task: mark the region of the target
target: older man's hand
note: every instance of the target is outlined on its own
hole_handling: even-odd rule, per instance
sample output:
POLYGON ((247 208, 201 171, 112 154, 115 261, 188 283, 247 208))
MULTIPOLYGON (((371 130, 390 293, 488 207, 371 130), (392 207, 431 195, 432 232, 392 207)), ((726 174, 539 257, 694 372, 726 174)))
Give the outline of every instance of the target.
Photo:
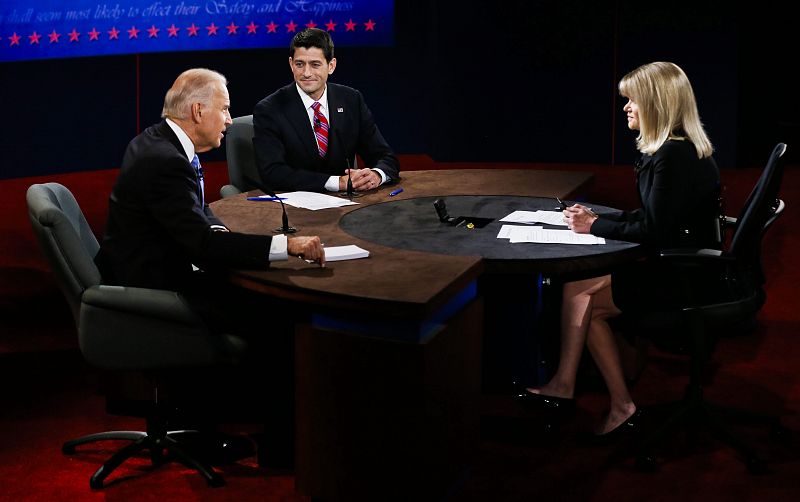
POLYGON ((287 238, 287 249, 289 255, 300 257, 300 258, 317 262, 324 267, 325 263, 325 257, 324 248, 318 236, 295 236, 287 238))

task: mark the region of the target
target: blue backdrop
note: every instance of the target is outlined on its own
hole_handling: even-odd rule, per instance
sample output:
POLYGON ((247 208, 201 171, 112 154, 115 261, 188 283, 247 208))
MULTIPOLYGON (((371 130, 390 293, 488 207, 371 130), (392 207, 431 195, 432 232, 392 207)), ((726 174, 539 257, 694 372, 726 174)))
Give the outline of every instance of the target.
MULTIPOLYGON (((778 140, 788 143, 790 158, 800 142, 800 97, 793 79, 785 77, 797 55, 797 19, 778 15, 763 2, 753 9, 720 9, 714 3, 680 0, 662 3, 628 1, 588 2, 581 0, 511 0, 475 2, 460 0, 399 0, 384 2, 394 21, 384 23, 374 10, 377 0, 352 3, 356 33, 346 31, 335 14, 304 16, 318 24, 333 21, 338 64, 331 81, 361 90, 385 138, 398 154, 427 154, 437 161, 498 162, 546 162, 620 165, 628 169, 635 159, 634 134, 627 129, 616 85, 622 75, 644 63, 665 59, 680 64, 692 81, 702 118, 715 148, 720 167, 760 166, 778 140), (377 38, 392 35, 392 45, 349 45, 356 34, 377 38), (373 11, 373 32, 365 30, 373 11), (354 11, 369 12, 365 19, 354 11)), ((143 128, 159 120, 165 92, 180 72, 191 67, 214 68, 228 77, 233 115, 251 114, 256 102, 293 80, 287 63, 290 21, 300 24, 294 11, 274 47, 241 50, 242 43, 224 50, 139 52, 101 57, 77 57, 0 62, 0 104, 7 120, 0 136, 0 179, 118 167, 127 143, 143 128)), ((11 45, 10 17, 24 17, 33 4, 39 13, 47 3, 0 0, 0 58, 30 42, 33 24, 18 22, 21 46, 11 45)), ((226 36, 231 20, 213 21, 218 35, 208 36, 207 25, 185 17, 175 38, 143 37, 153 23, 136 23, 140 44, 176 44, 188 36, 185 26, 203 26, 197 37, 236 40, 250 22, 235 21, 239 34, 226 36)), ((85 28, 77 28, 79 42, 69 42, 70 27, 57 29, 59 43, 42 37, 36 50, 101 42, 88 40, 85 28)), ((279 37, 265 32, 271 15, 255 19, 257 37, 279 37)), ((281 8, 312 8, 324 2, 283 2, 281 8)), ((99 6, 112 10, 123 2, 94 0, 92 16, 99 6)), ((224 160, 224 147, 207 153, 207 160, 224 160)), ((130 29, 132 22, 126 17, 116 28, 130 29)), ((236 0, 225 0, 226 10, 236 10, 236 0)), ((169 4, 172 17, 182 0, 169 4)), ((97 32, 112 30, 96 21, 97 32)), ((55 29, 45 27, 36 33, 48 35, 55 29)))
POLYGON ((0 0, 0 61, 13 61, 118 54, 197 50, 217 50, 246 48, 287 47, 293 35, 306 27, 317 27, 335 34, 336 45, 384 46, 393 44, 394 0, 252 0, 126 0, 121 2, 96 0, 48 0, 36 2, 17 0, 0 0))

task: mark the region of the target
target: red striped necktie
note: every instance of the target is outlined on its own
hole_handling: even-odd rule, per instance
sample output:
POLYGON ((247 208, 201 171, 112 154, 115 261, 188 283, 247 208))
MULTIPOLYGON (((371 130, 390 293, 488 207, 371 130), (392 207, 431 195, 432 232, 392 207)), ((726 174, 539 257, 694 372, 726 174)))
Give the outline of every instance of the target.
POLYGON ((315 102, 311 105, 314 112, 314 130, 318 146, 318 152, 320 157, 324 158, 327 152, 328 144, 329 123, 327 119, 320 110, 321 105, 319 102, 315 102))

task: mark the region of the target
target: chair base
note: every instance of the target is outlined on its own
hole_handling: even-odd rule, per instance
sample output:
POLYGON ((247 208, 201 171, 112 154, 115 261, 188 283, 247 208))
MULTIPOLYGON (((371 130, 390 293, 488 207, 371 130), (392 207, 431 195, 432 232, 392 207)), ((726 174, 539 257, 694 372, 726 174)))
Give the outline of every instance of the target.
POLYGON ((77 446, 98 441, 113 440, 127 440, 132 442, 118 451, 110 458, 91 476, 89 484, 92 489, 103 489, 105 479, 118 467, 128 459, 145 450, 149 450, 152 464, 157 467, 168 461, 170 457, 195 470, 204 477, 210 487, 220 487, 225 485, 225 480, 208 465, 188 454, 174 437, 197 432, 183 430, 149 434, 139 431, 113 431, 91 434, 65 442, 62 446, 62 452, 68 455, 75 454, 77 446))
POLYGON ((657 468, 653 451, 660 444, 674 431, 682 426, 693 431, 702 428, 737 452, 751 474, 765 474, 768 469, 765 461, 758 456, 754 449, 730 432, 729 428, 722 422, 721 417, 726 416, 759 424, 769 427, 771 435, 780 435, 784 430, 777 417, 760 414, 745 410, 724 407, 705 401, 702 396, 702 388, 690 386, 684 399, 678 402, 660 405, 672 410, 666 420, 654 430, 638 441, 635 465, 639 471, 653 471, 657 468))

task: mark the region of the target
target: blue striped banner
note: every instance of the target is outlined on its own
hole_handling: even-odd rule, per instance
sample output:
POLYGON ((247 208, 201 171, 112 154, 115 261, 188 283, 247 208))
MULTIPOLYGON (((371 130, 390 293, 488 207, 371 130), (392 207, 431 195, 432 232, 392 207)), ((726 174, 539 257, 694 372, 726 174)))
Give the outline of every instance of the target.
POLYGON ((352 0, 346 1, 288 0, 180 0, 172 1, 134 0, 128 1, 68 0, 29 2, 18 0, 0 0, 0 61, 11 61, 169 51, 222 50, 275 47, 287 47, 295 33, 307 27, 316 27, 331 32, 336 45, 351 46, 355 45, 386 46, 394 43, 394 0, 352 0))

